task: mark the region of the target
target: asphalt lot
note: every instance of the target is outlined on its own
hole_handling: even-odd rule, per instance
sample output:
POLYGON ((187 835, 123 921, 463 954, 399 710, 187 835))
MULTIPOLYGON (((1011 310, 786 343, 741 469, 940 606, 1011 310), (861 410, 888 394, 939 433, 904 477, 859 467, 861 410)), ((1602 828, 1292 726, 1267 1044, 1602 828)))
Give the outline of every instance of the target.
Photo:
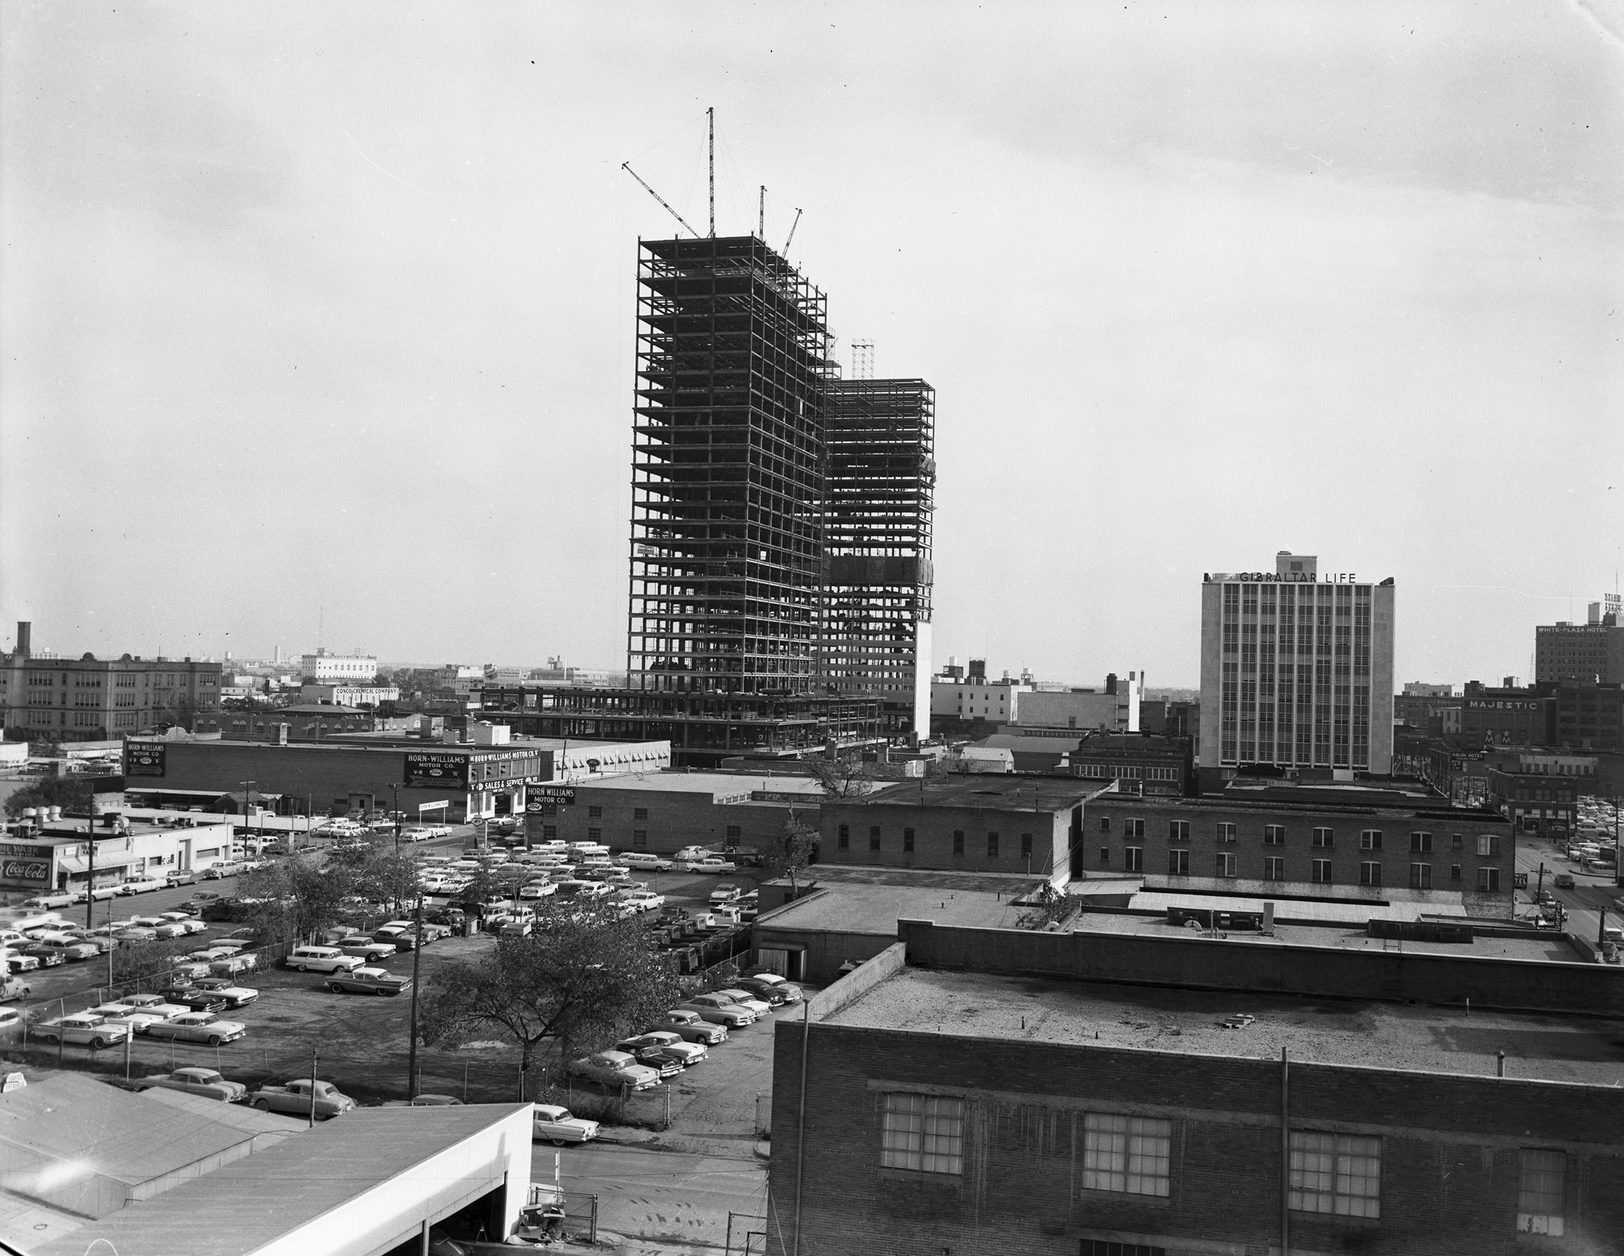
MULTIPOLYGON (((263 962, 258 970, 238 976, 235 982, 261 991, 255 1003, 220 1014, 247 1026, 245 1038, 217 1048, 136 1037, 126 1046, 97 1053, 76 1045, 46 1051, 65 1065, 136 1077, 189 1064, 217 1067, 225 1076, 251 1083, 317 1073, 363 1103, 402 1098, 413 1091, 451 1094, 466 1101, 512 1101, 519 1093, 518 1051, 498 1038, 453 1049, 419 1048, 417 1087, 407 1088, 411 997, 376 998, 328 992, 320 974, 292 972, 263 962)), ((770 1069, 770 1022, 738 1031, 707 1063, 672 1081, 668 1094, 653 1105, 707 1137, 747 1140, 755 1134, 757 1091, 765 1091, 770 1069)), ((105 960, 94 959, 23 974, 33 987, 32 997, 14 1006, 43 1018, 80 1010, 112 998, 105 960)), ((232 896, 236 877, 94 903, 94 923, 169 911, 201 889, 232 896)), ((495 945, 489 934, 437 941, 421 951, 420 980, 426 983, 447 960, 475 958, 495 945)), ((675 872, 639 874, 675 904, 701 907, 718 878, 675 872)), ((239 926, 221 922, 185 940, 185 949, 196 949, 239 926)), ((463 834, 414 847, 415 852, 460 853, 463 834)), ((380 965, 399 976, 411 976, 414 956, 402 952, 380 965)), ((82 904, 61 913, 78 924, 85 919, 82 904)), ((646 1100, 637 1106, 646 1119, 652 1106, 646 1100)), ((160 985, 156 973, 141 989, 160 985)))

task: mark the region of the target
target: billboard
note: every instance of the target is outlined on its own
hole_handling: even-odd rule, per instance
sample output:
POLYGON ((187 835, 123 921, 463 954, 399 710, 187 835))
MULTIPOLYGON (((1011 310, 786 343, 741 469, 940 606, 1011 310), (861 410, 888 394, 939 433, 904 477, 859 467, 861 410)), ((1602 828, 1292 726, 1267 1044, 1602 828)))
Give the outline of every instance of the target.
POLYGON ((465 754, 438 752, 410 752, 405 755, 405 785, 412 787, 449 787, 465 791, 468 787, 468 759, 465 754))
POLYGON ((162 743, 129 741, 125 753, 125 775, 131 777, 156 777, 161 778, 165 776, 165 756, 166 748, 162 743))
POLYGON ((10 882, 23 881, 37 883, 46 883, 50 881, 53 857, 53 847, 46 845, 0 843, 0 879, 10 882))

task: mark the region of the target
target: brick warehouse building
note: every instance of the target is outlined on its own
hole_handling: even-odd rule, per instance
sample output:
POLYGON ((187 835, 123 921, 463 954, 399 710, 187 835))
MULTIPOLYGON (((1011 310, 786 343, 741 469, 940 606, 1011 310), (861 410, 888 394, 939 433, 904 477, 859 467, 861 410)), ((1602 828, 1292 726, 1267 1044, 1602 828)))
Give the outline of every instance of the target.
POLYGON ((1390 889, 1458 893, 1485 915, 1509 913, 1515 866, 1515 837, 1512 823, 1493 809, 1457 807, 1421 791, 1234 784, 1220 796, 1182 799, 1107 793, 1090 800, 1080 854, 1081 876, 1139 875, 1157 887, 1357 900, 1376 899, 1390 889))
MULTIPOLYGON (((1010 1256, 1261 1256, 1359 1251, 1374 1256, 1594 1256, 1617 1252, 1624 1229, 1624 1099, 1608 1039, 1624 1029, 1620 1021, 1478 1010, 1471 1025, 1459 1009, 1125 986, 915 965, 915 922, 903 922, 907 965, 895 947, 813 998, 805 1016, 776 1026, 768 1248, 772 1256, 935 1256, 987 1252, 1010 1256), (1251 1023, 1231 1014, 1238 999, 1256 1016, 1251 1023)), ((1582 965, 1552 965, 1592 980, 1619 975, 1582 965)), ((1032 947, 1069 945, 1066 936, 1027 935, 1032 947)))

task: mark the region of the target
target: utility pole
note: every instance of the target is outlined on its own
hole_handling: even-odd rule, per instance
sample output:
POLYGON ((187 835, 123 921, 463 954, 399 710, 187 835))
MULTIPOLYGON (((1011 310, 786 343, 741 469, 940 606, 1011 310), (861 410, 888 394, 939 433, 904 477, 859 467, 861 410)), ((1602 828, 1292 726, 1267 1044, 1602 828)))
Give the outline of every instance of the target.
POLYGON ((418 998, 420 959, 423 943, 422 931, 423 917, 423 896, 420 890, 417 898, 414 918, 416 935, 413 956, 413 969, 409 1026, 408 1072, 406 1094, 408 1101, 414 1096, 416 1082, 416 1068, 418 1037, 418 998))
POLYGON ((319 1049, 318 1045, 312 1045, 312 1057, 310 1097, 307 1126, 313 1128, 315 1122, 317 1081, 317 1072, 319 1057, 319 1049))

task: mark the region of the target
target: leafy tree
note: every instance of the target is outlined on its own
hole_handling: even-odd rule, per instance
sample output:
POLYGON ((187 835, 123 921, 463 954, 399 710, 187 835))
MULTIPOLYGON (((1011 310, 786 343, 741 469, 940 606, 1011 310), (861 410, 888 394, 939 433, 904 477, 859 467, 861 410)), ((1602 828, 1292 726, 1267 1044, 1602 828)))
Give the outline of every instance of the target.
POLYGON ((498 938, 494 951, 484 959, 447 964, 430 977, 420 1008, 420 1029, 425 1043, 449 1045, 464 1042, 496 1029, 509 1035, 521 1051, 521 1072, 528 1073, 544 1043, 557 1042, 566 1058, 580 1048, 592 1047, 650 1023, 677 999, 677 984, 668 962, 649 947, 643 927, 634 919, 619 920, 612 912, 559 907, 543 913, 532 936, 498 938))
POLYGON ((868 792, 874 776, 868 765, 858 759, 841 757, 837 754, 825 754, 811 757, 800 761, 808 768, 813 779, 817 782, 825 797, 835 801, 861 797, 868 792))
POLYGON ((266 931, 268 937, 306 938, 338 922, 343 899, 354 893, 355 870, 337 863, 322 865, 307 857, 297 858, 257 869, 244 878, 239 887, 239 898, 251 901, 250 921, 266 931))
POLYGON ((798 872, 816 859, 818 836, 817 830, 803 820, 801 820, 792 808, 785 822, 778 847, 765 852, 764 864, 771 878, 788 876, 791 882, 792 898, 798 897, 798 872))
POLYGON ((58 806, 73 810, 88 809, 92 795, 91 781, 73 777, 43 778, 10 794, 4 801, 5 814, 11 818, 19 817, 25 807, 58 806))
POLYGON ((415 900, 419 892, 419 882, 416 862, 407 856, 395 854, 391 848, 378 851, 354 869, 351 892, 376 902, 389 902, 399 911, 401 905, 415 900))

